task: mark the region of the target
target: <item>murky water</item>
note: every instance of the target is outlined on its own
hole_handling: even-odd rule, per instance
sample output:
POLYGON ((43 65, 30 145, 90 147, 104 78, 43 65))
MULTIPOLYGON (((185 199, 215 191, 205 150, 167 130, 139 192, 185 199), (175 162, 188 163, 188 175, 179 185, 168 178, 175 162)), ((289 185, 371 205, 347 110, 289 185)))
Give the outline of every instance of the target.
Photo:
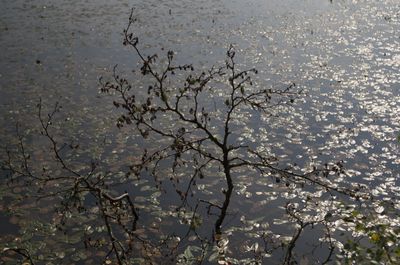
MULTIPOLYGON (((77 155, 83 160, 91 158, 99 159, 106 171, 118 172, 121 176, 142 145, 129 129, 116 130, 114 121, 119 112, 113 108, 110 98, 99 94, 99 76, 111 76, 113 65, 118 64, 121 72, 127 74, 137 65, 137 58, 130 48, 122 46, 122 33, 132 7, 137 18, 136 31, 145 52, 162 54, 171 49, 175 51, 178 63, 192 63, 198 68, 207 69, 215 64, 223 63, 229 43, 237 48, 239 66, 243 68, 256 67, 260 73, 253 79, 257 87, 283 88, 294 82, 303 93, 296 102, 273 119, 251 113, 238 118, 250 124, 248 128, 238 128, 236 139, 265 149, 279 157, 282 164, 296 163, 304 170, 330 162, 343 161, 347 172, 333 183, 362 183, 372 188, 374 194, 384 201, 392 201, 399 210, 400 200, 398 188, 400 161, 398 137, 400 130, 400 6, 397 0, 374 1, 320 0, 283 0, 219 1, 203 0, 194 2, 176 1, 18 1, 3 1, 0 5, 0 78, 1 148, 15 144, 15 122, 19 123, 28 143, 29 150, 37 151, 38 160, 46 160, 44 140, 30 136, 38 132, 37 103, 41 97, 47 111, 57 100, 64 106, 55 131, 63 140, 81 143, 82 151, 77 155)), ((292 234, 291 228, 282 216, 286 202, 307 196, 296 190, 290 190, 270 179, 260 178, 253 172, 239 171, 236 175, 235 191, 225 226, 232 246, 227 255, 238 259, 258 256, 253 244, 263 244, 260 235, 267 228, 283 236, 292 234)), ((170 183, 165 185, 166 194, 158 192, 151 177, 145 178, 128 189, 136 195, 137 203, 143 214, 144 226, 157 222, 161 234, 174 228, 178 236, 186 233, 185 227, 177 223, 170 211, 180 202, 170 183)), ((198 183, 196 193, 199 198, 215 201, 221 200, 225 180, 217 178, 206 179, 198 183)), ((6 214, 7 204, 0 206, 4 213, 0 219, 12 227, 19 224, 24 232, 29 224, 23 220, 28 215, 37 216, 37 211, 26 206, 18 218, 6 214)), ((327 254, 326 246, 310 254, 312 247, 299 243, 298 251, 304 263, 319 263, 327 254)), ((205 218, 198 234, 210 237, 214 217, 205 218)), ((315 233, 306 233, 301 242, 318 241, 319 232, 309 229, 315 233)), ((280 262, 282 253, 275 251, 270 261, 267 254, 263 262, 280 262)), ((2 184, 0 196, 10 199, 6 186, 2 184)), ((11 237, 6 231, 0 230, 6 242, 11 237)), ((144 87, 140 80, 133 80, 139 89, 144 87)), ((183 253, 192 240, 178 249, 183 253)))

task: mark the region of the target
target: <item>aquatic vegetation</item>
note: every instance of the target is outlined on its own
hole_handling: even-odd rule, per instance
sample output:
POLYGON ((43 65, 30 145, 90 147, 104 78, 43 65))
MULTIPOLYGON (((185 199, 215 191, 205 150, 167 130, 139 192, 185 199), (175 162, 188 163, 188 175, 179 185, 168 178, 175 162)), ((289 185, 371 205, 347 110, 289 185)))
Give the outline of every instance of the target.
MULTIPOLYGON (((275 1, 243 8, 241 2, 233 2, 226 6, 216 2, 213 11, 197 8, 190 28, 176 2, 169 1, 149 15, 146 6, 155 4, 148 1, 131 17, 124 33, 124 43, 129 49, 107 62, 123 64, 109 71, 102 69, 95 73, 102 75, 100 89, 112 97, 114 102, 107 105, 109 96, 98 98, 79 90, 79 100, 46 98, 45 90, 39 93, 44 99, 38 103, 38 95, 29 102, 30 108, 17 110, 30 118, 18 124, 16 132, 6 133, 2 175, 8 175, 0 187, 1 211, 10 214, 0 218, 14 232, 1 238, 2 262, 13 264, 17 262, 65 264, 147 264, 171 263, 186 264, 208 263, 231 264, 323 264, 339 262, 351 264, 363 262, 397 264, 399 251, 398 136, 399 129, 398 41, 394 30, 398 24, 396 5, 353 1, 329 1, 308 12, 301 8, 291 15, 286 6, 266 7, 275 1), (115 119, 119 130, 110 127, 115 119), (236 44, 226 48, 227 40, 236 44), (276 12, 265 15, 266 9, 276 12), (127 63, 134 71, 126 70, 127 63), (170 43, 173 51, 166 51, 170 43), (61 101, 51 108, 53 101, 61 101), (227 22, 227 27, 217 26, 227 22)), ((35 58, 34 63, 39 70, 46 68, 47 58, 35 58)), ((62 77, 55 80, 55 85, 61 84, 62 77)), ((6 114, 12 117, 17 111, 6 114)))

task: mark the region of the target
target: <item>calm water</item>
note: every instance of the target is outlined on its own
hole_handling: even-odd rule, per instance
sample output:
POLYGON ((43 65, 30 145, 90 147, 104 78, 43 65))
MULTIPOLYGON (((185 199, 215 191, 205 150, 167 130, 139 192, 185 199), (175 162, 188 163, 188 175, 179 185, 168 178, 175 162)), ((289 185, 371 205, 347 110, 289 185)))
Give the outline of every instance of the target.
MULTIPOLYGON (((202 0, 194 2, 176 1, 15 1, 0 2, 0 78, 1 148, 15 144, 15 122, 19 123, 26 138, 27 144, 39 161, 49 160, 43 145, 44 139, 34 137, 38 129, 36 105, 41 97, 47 109, 58 100, 64 107, 57 124, 62 124, 57 132, 64 141, 80 142, 83 150, 76 158, 83 160, 91 158, 99 159, 104 170, 123 175, 129 162, 143 145, 129 129, 116 130, 115 122, 118 112, 113 108, 111 99, 98 93, 98 77, 110 76, 114 65, 118 63, 120 71, 128 75, 138 62, 132 51, 122 45, 122 32, 132 7, 138 20, 136 29, 146 53, 162 53, 169 49, 176 51, 176 60, 181 63, 192 63, 198 68, 206 69, 215 64, 223 63, 227 47, 233 43, 237 50, 239 66, 243 68, 256 67, 260 72, 254 81, 258 87, 283 88, 294 81, 303 94, 295 104, 271 120, 252 113, 238 118, 250 126, 236 129, 236 139, 260 147, 280 157, 282 164, 296 162, 303 170, 328 162, 343 161, 348 173, 333 182, 346 183, 360 182, 372 188, 374 194, 385 200, 392 200, 395 205, 400 205, 398 188, 400 158, 397 138, 400 130, 400 3, 395 0, 374 1, 320 0, 280 0, 220 1, 202 0)), ((256 235, 262 232, 263 224, 267 224, 272 231, 283 236, 293 234, 282 216, 286 202, 302 196, 295 191, 289 191, 269 179, 261 179, 253 172, 239 171, 236 176, 235 191, 225 226, 231 243, 229 255, 236 258, 248 258, 254 256, 249 247, 262 243, 256 235)), ((164 214, 180 203, 170 184, 165 184, 166 194, 154 190, 152 178, 146 177, 131 187, 121 187, 137 195, 136 199, 143 216, 143 227, 153 222, 159 222, 160 231, 173 230, 181 237, 186 228, 164 214)), ((6 185, 2 184, 0 191, 3 213, 0 217, 2 227, 10 227, 11 233, 4 229, 0 231, 7 243, 20 226, 23 233, 30 224, 26 222, 27 216, 38 217, 38 210, 28 202, 15 204, 23 209, 17 217, 8 213, 9 201, 20 192, 9 195, 6 185)), ((219 201, 222 197, 221 190, 226 183, 211 171, 216 176, 198 183, 196 193, 199 198, 219 201)), ((317 241, 320 231, 315 231, 303 237, 298 252, 304 254, 303 262, 318 263, 328 251, 322 247, 312 256, 306 242, 317 241)), ((198 233, 210 237, 213 218, 205 219, 198 233)), ((270 262, 279 261, 282 253, 275 251, 270 262)), ((141 80, 133 79, 138 89, 144 88, 141 80)), ((222 91, 215 97, 225 96, 222 91)))

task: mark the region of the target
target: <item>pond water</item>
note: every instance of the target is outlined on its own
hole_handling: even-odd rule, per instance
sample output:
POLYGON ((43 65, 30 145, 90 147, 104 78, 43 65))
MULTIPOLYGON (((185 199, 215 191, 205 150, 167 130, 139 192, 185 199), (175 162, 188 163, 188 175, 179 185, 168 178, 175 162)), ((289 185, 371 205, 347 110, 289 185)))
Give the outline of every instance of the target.
MULTIPOLYGON (((339 216, 340 202, 351 208, 371 209, 382 214, 379 221, 399 227, 397 212, 400 208, 399 179, 400 153, 398 138, 400 131, 400 3, 395 0, 272 0, 228 1, 200 0, 195 2, 150 0, 146 1, 44 1, 2 1, 0 15, 0 67, 1 159, 7 160, 5 149, 16 151, 19 144, 15 123, 19 124, 19 131, 36 167, 55 165, 47 141, 40 133, 37 106, 40 98, 47 113, 57 101, 64 107, 54 122, 54 133, 61 142, 70 142, 81 145, 73 154, 65 154, 67 160, 83 170, 87 161, 97 160, 101 169, 111 179, 109 184, 117 191, 132 194, 140 215, 137 234, 154 245, 162 239, 169 242, 159 246, 162 251, 155 253, 147 252, 149 262, 160 263, 167 252, 175 258, 169 263, 190 263, 206 248, 202 263, 239 264, 253 263, 282 264, 286 251, 281 242, 289 242, 295 231, 295 221, 286 215, 288 203, 298 203, 306 220, 331 214, 339 216), (377 199, 372 204, 358 202, 339 194, 331 195, 312 185, 299 189, 244 168, 234 172, 234 190, 223 226, 224 233, 222 243, 202 246, 213 241, 214 224, 219 211, 207 213, 207 204, 200 204, 198 209, 199 221, 195 229, 181 220, 189 218, 199 200, 218 204, 223 202, 226 183, 218 168, 209 169, 204 179, 199 179, 185 213, 176 213, 175 208, 182 203, 175 187, 183 189, 189 180, 182 177, 182 183, 164 181, 160 190, 152 176, 144 173, 140 180, 124 180, 131 162, 137 160, 144 147, 155 148, 164 145, 163 140, 151 135, 150 141, 141 139, 132 127, 116 128, 115 122, 121 112, 112 105, 113 99, 99 93, 99 77, 111 78, 114 65, 118 64, 118 71, 129 77, 139 94, 146 92, 146 79, 130 71, 138 66, 138 57, 131 48, 122 45, 123 31, 127 24, 131 8, 138 21, 134 25, 141 49, 147 54, 158 53, 162 58, 168 49, 175 51, 175 60, 181 64, 192 63, 198 71, 208 69, 213 65, 224 65, 228 45, 233 44, 237 52, 236 62, 241 69, 256 67, 258 73, 253 80, 255 88, 283 89, 292 83, 302 92, 291 106, 274 109, 274 117, 266 117, 254 111, 245 112, 238 116, 232 137, 233 143, 242 142, 278 158, 282 167, 295 163, 299 172, 306 172, 315 167, 340 161, 347 172, 331 179, 333 183, 353 189, 363 183, 377 199), (383 202, 391 202, 395 213, 382 213, 383 202), (316 200, 311 205, 304 199, 311 196, 316 200), (178 237, 181 243, 174 245, 178 237)), ((96 230, 97 221, 78 213, 61 233, 50 225, 58 219, 52 208, 61 198, 34 199, 35 187, 7 181, 9 171, 3 171, 0 189, 0 247, 21 246, 29 249, 38 260, 49 258, 53 262, 44 264, 97 264, 108 261, 106 247, 96 251, 84 248, 81 234, 102 234, 102 229, 96 230)), ((326 234, 323 225, 319 224, 305 228, 295 248, 296 260, 301 264, 322 264, 329 255, 329 245, 321 243, 326 234)), ((333 218, 331 223, 337 255, 347 238, 358 236, 355 230, 333 218)), ((215 102, 226 96, 224 90, 219 89, 208 99, 215 102)), ((144 263, 143 245, 131 262, 144 263)), ((23 257, 8 255, 1 260, 13 264, 23 257)), ((96 205, 92 198, 87 198, 88 209, 95 211, 96 205)), ((224 107, 217 105, 214 112, 223 113, 224 107)), ((63 174, 55 168, 51 174, 63 174)))

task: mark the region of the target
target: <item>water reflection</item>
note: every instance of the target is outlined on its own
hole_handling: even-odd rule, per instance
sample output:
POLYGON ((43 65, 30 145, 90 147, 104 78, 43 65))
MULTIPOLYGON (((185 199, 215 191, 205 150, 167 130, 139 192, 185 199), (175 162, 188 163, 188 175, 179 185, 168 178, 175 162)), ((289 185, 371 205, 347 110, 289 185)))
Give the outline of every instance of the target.
MULTIPOLYGON (((305 95, 294 102, 291 110, 276 117, 265 117, 243 112, 234 130, 234 137, 258 150, 280 158, 280 165, 296 163, 295 168, 303 172, 328 162, 344 160, 347 172, 331 182, 351 185, 356 182, 373 188, 372 193, 385 201, 391 201, 398 207, 398 177, 399 165, 397 136, 400 129, 399 109, 399 42, 397 33, 399 8, 396 1, 241 1, 219 2, 204 0, 194 4, 171 1, 160 3, 149 1, 135 3, 138 19, 137 33, 146 40, 148 55, 162 48, 177 50, 177 61, 183 64, 192 62, 206 69, 218 61, 223 61, 228 43, 234 43, 239 50, 239 60, 242 68, 256 67, 260 73, 254 81, 255 86, 269 88, 283 88, 290 82, 295 82, 305 95), (243 121, 250 122, 250 128, 240 128, 243 121)), ((99 161, 104 172, 113 171, 107 177, 114 177, 116 182, 124 183, 128 165, 135 161, 143 144, 126 129, 118 130, 113 127, 116 113, 107 98, 97 97, 98 76, 110 74, 115 63, 119 63, 121 72, 129 72, 133 61, 137 59, 128 51, 121 48, 121 32, 125 25, 130 3, 118 2, 53 3, 13 1, 3 4, 0 22, 0 45, 4 51, 0 56, 1 112, 3 116, 1 146, 16 144, 14 123, 18 120, 27 128, 37 128, 38 124, 32 117, 40 95, 49 107, 57 100, 65 106, 58 124, 61 141, 80 143, 76 156, 82 161, 86 158, 99 161)), ((274 177, 260 178, 258 173, 248 170, 235 171, 235 189, 225 186, 223 178, 210 169, 205 179, 198 179, 196 185, 191 188, 195 194, 187 213, 175 212, 182 202, 176 192, 177 185, 184 192, 189 183, 185 182, 183 172, 178 183, 163 180, 161 191, 155 187, 160 184, 150 176, 145 176, 129 185, 118 187, 115 195, 123 194, 126 189, 134 198, 141 218, 135 233, 157 240, 172 230, 187 240, 178 246, 175 253, 183 254, 188 246, 203 246, 204 242, 215 239, 219 248, 225 248, 226 255, 232 258, 254 258, 265 247, 264 260, 285 260, 286 256, 278 246, 280 242, 289 242, 298 225, 295 216, 287 223, 287 202, 298 203, 303 214, 310 217, 327 216, 341 207, 336 201, 325 204, 326 197, 313 190, 300 193, 282 180, 278 183, 274 177), (215 204, 207 214, 209 204, 200 201, 198 208, 196 198, 215 204), (196 238, 184 237, 189 229, 190 235, 199 234, 196 238), (202 219, 191 220, 195 211, 202 219), (181 218, 189 223, 176 224, 181 218)), ((307 226, 295 248, 296 253, 312 252, 305 243, 312 241, 317 245, 319 237, 326 239, 323 226, 312 229, 307 226)), ((34 141, 28 129, 25 136, 31 147, 39 162, 47 161, 48 155, 43 140, 34 141)), ((315 253, 296 258, 305 262, 322 262, 329 254, 329 243, 320 248, 320 258, 314 261, 315 253)), ((341 231, 352 229, 336 220, 327 218, 339 240, 341 231)), ((28 235, 30 223, 13 219, 28 235)), ((164 249, 174 249, 177 238, 172 232, 170 244, 164 249)), ((14 211, 22 206, 16 203, 2 208, 14 211)), ((379 211, 385 206, 375 202, 369 205, 379 211)), ((13 195, 1 195, 22 199, 18 188, 13 195)), ((24 208, 22 216, 32 216, 32 210, 24 208)), ((146 86, 139 80, 135 88, 145 90, 146 86)), ((219 250, 209 250, 206 260, 219 250)), ((188 248, 199 256, 203 250, 188 248)), ((397 219, 392 216, 389 220, 396 226, 397 219)), ((1 193, 5 193, 6 186, 2 185, 1 193)), ((226 94, 222 92, 214 95, 222 97, 226 94)), ((67 256, 72 256, 72 250, 67 250, 67 256)))

